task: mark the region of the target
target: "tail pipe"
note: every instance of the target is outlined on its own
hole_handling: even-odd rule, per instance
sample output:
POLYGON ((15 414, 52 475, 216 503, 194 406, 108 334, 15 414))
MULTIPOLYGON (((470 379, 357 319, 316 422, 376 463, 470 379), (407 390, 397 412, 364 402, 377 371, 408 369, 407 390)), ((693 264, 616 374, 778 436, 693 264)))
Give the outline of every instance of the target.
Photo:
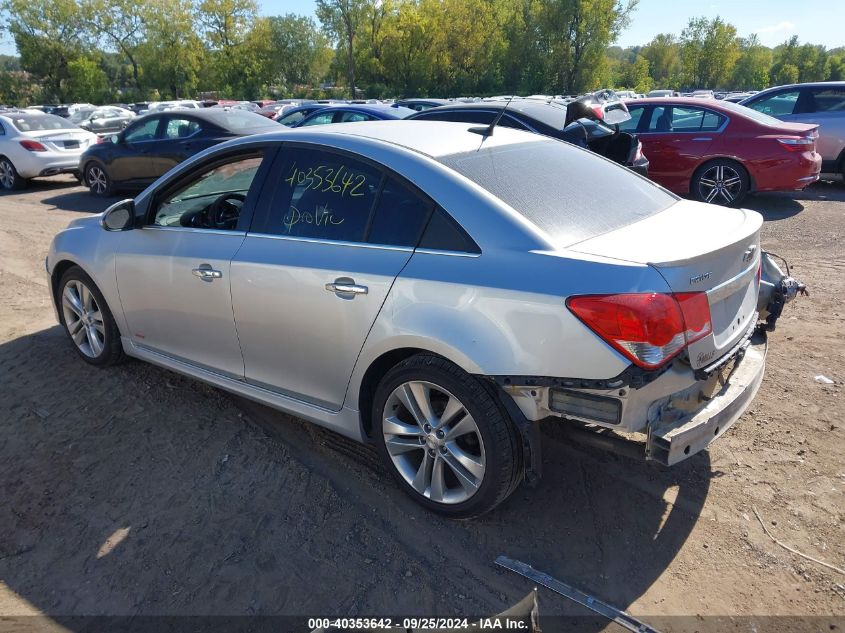
POLYGON ((789 266, 785 259, 773 253, 763 251, 761 255, 760 284, 758 299, 758 310, 760 320, 765 322, 760 326, 767 331, 774 331, 778 319, 782 313, 784 306, 800 294, 805 296, 809 295, 806 285, 791 276, 789 266), (778 264, 777 260, 783 263, 786 270, 785 274, 778 264))

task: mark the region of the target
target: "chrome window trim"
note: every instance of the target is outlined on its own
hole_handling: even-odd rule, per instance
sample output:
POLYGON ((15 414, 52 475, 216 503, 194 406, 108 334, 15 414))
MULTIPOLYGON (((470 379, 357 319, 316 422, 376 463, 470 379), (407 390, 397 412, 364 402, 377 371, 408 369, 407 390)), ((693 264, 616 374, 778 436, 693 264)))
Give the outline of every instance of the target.
POLYGON ((481 256, 481 253, 471 253, 460 251, 452 251, 435 249, 421 248, 415 249, 415 253, 418 253, 430 255, 434 255, 458 257, 477 258, 481 256))
POLYGON ((329 245, 333 245, 351 247, 404 252, 412 252, 415 250, 411 247, 406 247, 376 244, 370 243, 333 240, 295 236, 289 236, 256 232, 248 232, 246 237, 255 237, 265 239, 270 239, 311 243, 329 245))
POLYGON ((226 235, 246 236, 246 231, 215 229, 209 229, 197 227, 168 226, 154 225, 146 225, 141 228, 141 230, 151 230, 173 232, 204 233, 226 235))

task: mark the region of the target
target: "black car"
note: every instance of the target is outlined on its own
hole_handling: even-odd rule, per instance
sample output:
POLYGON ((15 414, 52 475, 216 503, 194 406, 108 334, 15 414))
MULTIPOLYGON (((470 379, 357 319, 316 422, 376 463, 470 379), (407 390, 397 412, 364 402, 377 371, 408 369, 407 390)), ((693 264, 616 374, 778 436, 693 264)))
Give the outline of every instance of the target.
POLYGON ((278 130, 278 124, 260 115, 237 109, 183 109, 156 112, 138 118, 122 131, 89 148, 80 158, 80 169, 85 183, 95 195, 108 196, 118 189, 141 189, 187 158, 213 145, 235 137, 278 130))
POLYGON ((396 101, 395 105, 409 108, 416 111, 424 111, 433 108, 448 105, 453 102, 446 99, 430 98, 413 98, 409 99, 404 99, 396 101))
POLYGON ((409 116, 407 120, 427 120, 450 121, 488 125, 505 109, 498 125, 534 132, 579 145, 625 166, 647 177, 649 161, 642 155, 640 142, 635 135, 619 131, 614 124, 631 118, 621 101, 610 102, 591 95, 564 105, 529 99, 514 99, 510 101, 491 101, 467 103, 455 103, 422 111, 409 116))

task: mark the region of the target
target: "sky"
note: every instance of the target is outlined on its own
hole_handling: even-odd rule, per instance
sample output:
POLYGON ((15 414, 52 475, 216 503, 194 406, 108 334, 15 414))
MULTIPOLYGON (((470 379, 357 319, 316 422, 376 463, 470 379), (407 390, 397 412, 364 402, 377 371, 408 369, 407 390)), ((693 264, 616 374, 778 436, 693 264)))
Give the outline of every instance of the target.
MULTIPOLYGON (((690 17, 705 16, 711 18, 718 15, 735 26, 740 36, 757 33, 763 45, 776 46, 796 34, 801 41, 824 45, 829 48, 845 46, 845 6, 838 0, 640 0, 633 14, 630 25, 621 35, 616 44, 622 46, 644 45, 658 33, 673 33, 679 36, 690 17)), ((269 15, 292 13, 314 16, 315 0, 259 0, 262 14, 269 15)), ((15 47, 8 35, 4 33, 0 42, 0 54, 15 54, 15 47)))

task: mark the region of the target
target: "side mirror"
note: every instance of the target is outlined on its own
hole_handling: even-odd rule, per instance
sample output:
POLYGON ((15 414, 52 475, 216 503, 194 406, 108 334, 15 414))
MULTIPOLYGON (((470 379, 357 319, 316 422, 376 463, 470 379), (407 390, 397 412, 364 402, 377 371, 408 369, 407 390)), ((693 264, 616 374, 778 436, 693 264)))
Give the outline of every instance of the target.
POLYGON ((101 217, 100 222, 103 229, 109 231, 124 231, 134 229, 135 221, 135 207, 133 199, 127 199, 116 203, 108 208, 101 217))

